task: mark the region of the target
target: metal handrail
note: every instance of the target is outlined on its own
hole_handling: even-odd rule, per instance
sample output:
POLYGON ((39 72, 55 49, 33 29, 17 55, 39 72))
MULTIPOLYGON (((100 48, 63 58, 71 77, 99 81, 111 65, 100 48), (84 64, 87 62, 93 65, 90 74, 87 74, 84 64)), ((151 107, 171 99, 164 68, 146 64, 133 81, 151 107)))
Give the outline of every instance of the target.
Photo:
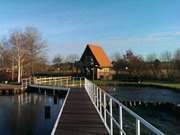
POLYGON ((27 89, 28 85, 32 85, 33 84, 38 85, 53 86, 53 87, 56 86, 61 87, 59 86, 64 87, 82 87, 84 84, 84 77, 71 77, 67 76, 69 77, 47 77, 37 78, 39 79, 35 78, 23 78, 22 80, 21 89, 23 90, 27 89))
POLYGON ((54 135, 56 130, 61 116, 65 105, 70 92, 70 88, 68 88, 67 93, 62 106, 59 113, 55 123, 52 130, 51 135, 54 135))
POLYGON ((91 100, 105 125, 110 135, 113 135, 113 125, 115 122, 116 126, 119 128, 119 133, 120 135, 124 135, 126 134, 123 128, 123 122, 122 111, 124 110, 128 113, 135 118, 136 122, 136 135, 140 135, 141 133, 140 127, 141 123, 143 125, 153 133, 157 135, 163 135, 165 134, 149 123, 141 117, 125 106, 116 99, 113 97, 108 93, 102 89, 100 88, 90 81, 86 79, 85 80, 85 88, 91 100), (119 111, 119 123, 113 115, 113 103, 115 103, 118 105, 119 111), (107 123, 107 116, 106 116, 107 114, 110 118, 110 127, 107 123), (107 108, 107 98, 109 98, 109 111, 107 108), (102 108, 104 109, 102 112, 102 108))

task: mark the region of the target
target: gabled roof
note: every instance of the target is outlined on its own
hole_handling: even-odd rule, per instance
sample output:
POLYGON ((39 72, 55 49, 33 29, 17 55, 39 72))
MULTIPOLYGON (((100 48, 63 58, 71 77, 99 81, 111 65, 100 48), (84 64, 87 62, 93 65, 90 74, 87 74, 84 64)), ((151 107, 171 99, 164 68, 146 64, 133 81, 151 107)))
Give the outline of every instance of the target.
POLYGON ((102 47, 92 44, 88 44, 86 48, 89 48, 94 56, 100 67, 112 67, 112 65, 109 59, 104 51, 102 47))

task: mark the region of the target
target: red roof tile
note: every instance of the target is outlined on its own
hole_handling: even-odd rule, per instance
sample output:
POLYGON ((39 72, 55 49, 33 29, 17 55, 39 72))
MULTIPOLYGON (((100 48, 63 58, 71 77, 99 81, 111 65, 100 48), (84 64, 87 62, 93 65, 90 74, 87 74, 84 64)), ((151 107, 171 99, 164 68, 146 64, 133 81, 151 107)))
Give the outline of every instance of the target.
POLYGON ((109 59, 104 51, 102 47, 92 44, 88 44, 87 47, 89 47, 91 51, 96 59, 100 67, 112 67, 112 65, 109 59))

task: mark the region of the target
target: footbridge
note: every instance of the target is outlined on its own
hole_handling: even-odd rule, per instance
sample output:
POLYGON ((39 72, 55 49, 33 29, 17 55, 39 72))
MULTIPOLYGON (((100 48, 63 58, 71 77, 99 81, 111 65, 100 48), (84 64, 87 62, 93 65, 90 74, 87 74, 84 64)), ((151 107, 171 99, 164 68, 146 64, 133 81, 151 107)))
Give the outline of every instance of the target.
POLYGON ((42 90, 51 92, 55 94, 60 91, 62 92, 66 92, 66 96, 62 107, 59 111, 59 114, 52 130, 51 135, 73 135, 71 134, 80 135, 92 135, 90 134, 98 135, 96 134, 103 135, 107 134, 112 135, 119 135, 134 134, 138 135, 145 134, 150 134, 163 135, 165 134, 149 123, 113 97, 108 93, 101 88, 96 85, 91 81, 85 78, 76 77, 72 77, 51 77, 33 78, 23 79, 22 84, 22 89, 30 89, 34 88, 38 91, 42 90))

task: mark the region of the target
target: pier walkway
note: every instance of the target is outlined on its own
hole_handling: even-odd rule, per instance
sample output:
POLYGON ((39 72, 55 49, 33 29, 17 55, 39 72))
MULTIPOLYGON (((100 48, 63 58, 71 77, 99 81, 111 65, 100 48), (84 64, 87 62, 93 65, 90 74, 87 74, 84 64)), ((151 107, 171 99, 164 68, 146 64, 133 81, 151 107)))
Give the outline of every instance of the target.
POLYGON ((103 135, 108 134, 106 128, 97 112, 88 95, 85 89, 83 87, 82 89, 78 88, 75 88, 71 89, 65 105, 61 116, 60 120, 56 129, 55 135, 91 135, 89 134, 103 135))

